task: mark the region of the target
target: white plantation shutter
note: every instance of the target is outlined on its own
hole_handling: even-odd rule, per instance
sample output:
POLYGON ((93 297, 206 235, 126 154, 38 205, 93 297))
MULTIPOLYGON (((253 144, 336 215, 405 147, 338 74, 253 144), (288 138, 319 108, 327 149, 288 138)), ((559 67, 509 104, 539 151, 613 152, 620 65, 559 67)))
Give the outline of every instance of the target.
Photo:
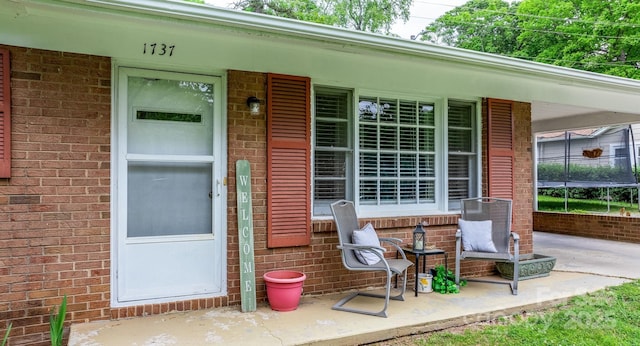
POLYGON ((315 96, 315 115, 316 119, 315 132, 314 179, 314 207, 317 214, 329 213, 328 205, 337 200, 347 198, 347 187, 348 161, 351 156, 352 149, 350 145, 349 132, 350 94, 345 90, 335 90, 317 89, 315 96))
POLYGON ((448 111, 448 181, 449 201, 458 201, 461 199, 472 197, 474 193, 477 156, 474 140, 474 131, 475 113, 474 104, 450 101, 448 111))
POLYGON ((393 205, 435 203, 435 104, 411 100, 381 98, 364 96, 359 99, 358 107, 359 111, 359 185, 360 205, 393 205))

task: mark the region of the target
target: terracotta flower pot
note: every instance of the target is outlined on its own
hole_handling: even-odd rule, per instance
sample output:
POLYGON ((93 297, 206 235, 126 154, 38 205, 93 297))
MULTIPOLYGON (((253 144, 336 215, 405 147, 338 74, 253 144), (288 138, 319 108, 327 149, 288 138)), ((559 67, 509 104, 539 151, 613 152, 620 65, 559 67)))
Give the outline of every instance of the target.
POLYGON ((303 289, 303 283, 306 278, 306 274, 296 271, 280 270, 268 272, 263 275, 266 285, 268 301, 272 309, 278 311, 291 311, 297 309, 303 289))

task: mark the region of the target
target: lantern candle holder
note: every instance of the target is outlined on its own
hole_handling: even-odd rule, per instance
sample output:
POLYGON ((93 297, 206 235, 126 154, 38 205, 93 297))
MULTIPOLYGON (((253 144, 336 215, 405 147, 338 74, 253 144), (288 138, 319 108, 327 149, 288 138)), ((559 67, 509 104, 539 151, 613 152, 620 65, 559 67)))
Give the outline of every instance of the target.
POLYGON ((424 251, 425 249, 426 237, 426 233, 421 224, 418 224, 414 230, 413 233, 413 250, 416 251, 424 251))

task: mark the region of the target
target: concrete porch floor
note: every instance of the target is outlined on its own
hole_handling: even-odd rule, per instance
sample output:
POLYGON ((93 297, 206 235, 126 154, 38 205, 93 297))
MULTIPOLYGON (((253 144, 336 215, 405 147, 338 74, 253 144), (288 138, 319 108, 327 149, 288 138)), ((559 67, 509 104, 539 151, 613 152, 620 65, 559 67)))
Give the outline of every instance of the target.
MULTIPOLYGON (((413 291, 408 290, 403 301, 391 301, 388 310, 388 318, 383 318, 332 310, 331 306, 346 294, 304 296, 297 310, 289 312, 273 312, 267 304, 259 305, 257 312, 242 313, 238 306, 186 312, 176 312, 160 315, 111 321, 101 321, 72 325, 69 345, 197 345, 220 344, 259 345, 307 345, 311 344, 348 345, 367 343, 486 320, 518 312, 538 310, 555 305, 573 296, 621 284, 640 277, 637 266, 640 261, 640 244, 631 244, 535 232, 534 237, 535 253, 556 256, 556 266, 550 276, 519 282, 519 295, 513 297, 508 286, 476 282, 471 282, 458 294, 444 295, 437 293, 427 293, 414 297, 413 291)), ((359 298, 352 303, 382 306, 382 300, 373 298, 359 298)))

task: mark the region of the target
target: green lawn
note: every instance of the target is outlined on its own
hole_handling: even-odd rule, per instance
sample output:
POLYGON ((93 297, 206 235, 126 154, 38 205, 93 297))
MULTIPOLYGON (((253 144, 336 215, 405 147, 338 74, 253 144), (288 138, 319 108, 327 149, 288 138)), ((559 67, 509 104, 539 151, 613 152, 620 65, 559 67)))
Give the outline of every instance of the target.
POLYGON ((518 315, 497 321, 496 324, 478 329, 467 328, 461 333, 442 332, 428 334, 423 338, 415 340, 415 345, 423 346, 430 345, 592 345, 640 345, 640 280, 571 299, 565 304, 548 311, 529 315, 525 317, 518 315))
MULTIPOLYGON (((568 212, 575 213, 607 213, 607 201, 596 200, 568 199, 568 212)), ((552 211, 565 212, 565 202, 563 198, 544 196, 538 195, 538 211, 552 211)), ((613 214, 619 214, 621 208, 624 208, 629 211, 637 213, 638 211, 638 207, 637 203, 633 204, 622 202, 610 202, 610 212, 613 214)))

